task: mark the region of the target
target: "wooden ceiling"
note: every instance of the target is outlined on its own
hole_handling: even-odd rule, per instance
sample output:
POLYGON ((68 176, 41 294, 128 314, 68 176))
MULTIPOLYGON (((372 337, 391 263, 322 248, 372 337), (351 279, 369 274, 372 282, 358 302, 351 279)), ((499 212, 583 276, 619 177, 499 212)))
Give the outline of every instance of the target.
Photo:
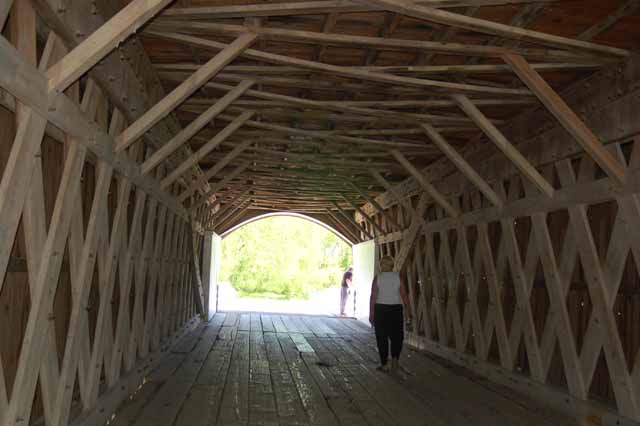
POLYGON ((409 3, 404 0, 283 2, 181 0, 152 20, 141 34, 142 43, 168 94, 250 27, 258 36, 253 44, 174 110, 183 128, 243 82, 251 86, 187 142, 195 153, 233 122, 239 123, 215 148, 197 160, 206 175, 212 167, 211 185, 223 192, 223 204, 245 193, 250 184, 251 208, 321 212, 338 202, 351 210, 343 195, 358 203, 385 190, 368 171, 377 170, 393 183, 411 175, 402 159, 420 170, 445 154, 426 134, 420 123, 429 123, 462 158, 467 148, 488 139, 477 123, 451 95, 462 94, 498 128, 508 126, 509 120, 528 109, 542 106, 501 57, 506 51, 521 55, 558 91, 607 64, 624 59, 625 51, 600 49, 599 45, 631 50, 638 46, 640 20, 640 0, 572 0, 423 0, 414 4, 479 20, 592 43, 571 45, 519 35, 499 36, 483 28, 471 31, 472 24, 444 25, 436 19, 418 19, 415 13, 401 9, 409 3), (235 178, 220 181, 235 170, 235 178))

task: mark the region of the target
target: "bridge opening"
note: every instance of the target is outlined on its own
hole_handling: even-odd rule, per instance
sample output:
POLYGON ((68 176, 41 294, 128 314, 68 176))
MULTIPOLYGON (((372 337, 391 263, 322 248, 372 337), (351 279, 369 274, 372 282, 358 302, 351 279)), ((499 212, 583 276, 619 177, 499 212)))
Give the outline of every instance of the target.
MULTIPOLYGON (((218 300, 218 309, 224 311, 248 311, 325 314, 331 315, 339 313, 340 286, 343 273, 353 264, 352 245, 334 229, 307 216, 286 214, 269 214, 245 221, 232 228, 222 236, 218 300)), ((350 303, 349 313, 354 314, 354 305, 350 303)))

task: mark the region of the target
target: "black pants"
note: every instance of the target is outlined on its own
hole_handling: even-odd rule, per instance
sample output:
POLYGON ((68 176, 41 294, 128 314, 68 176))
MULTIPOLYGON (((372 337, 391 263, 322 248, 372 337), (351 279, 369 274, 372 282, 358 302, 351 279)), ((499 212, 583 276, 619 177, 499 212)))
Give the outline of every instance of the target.
POLYGON ((403 305, 393 305, 375 304, 374 309, 374 325, 376 337, 381 363, 383 366, 387 363, 389 348, 389 339, 391 342, 391 354, 392 358, 399 358, 402 348, 404 336, 403 305))

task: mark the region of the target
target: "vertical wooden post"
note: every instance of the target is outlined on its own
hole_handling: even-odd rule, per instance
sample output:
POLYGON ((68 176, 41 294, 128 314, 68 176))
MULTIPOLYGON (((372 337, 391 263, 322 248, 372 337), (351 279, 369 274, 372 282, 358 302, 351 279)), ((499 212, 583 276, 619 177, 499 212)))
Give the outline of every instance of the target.
POLYGON ((211 288, 214 284, 214 250, 213 241, 214 235, 213 231, 205 231, 203 238, 203 256, 202 265, 203 283, 202 281, 204 297, 204 315, 206 316, 206 320, 210 319, 210 304, 211 288))
MULTIPOLYGON (((36 155, 32 176, 22 215, 30 291, 32 295, 37 291, 34 286, 36 281, 44 243, 47 237, 46 226, 44 192, 41 155, 36 155)), ((22 53, 25 58, 35 65, 36 59, 36 15, 29 2, 20 2, 14 8, 12 18, 12 38, 17 50, 22 53)), ((46 347, 44 348, 47 352, 41 368, 40 377, 43 405, 45 416, 50 416, 52 411, 51 404, 54 397, 59 374, 56 347, 55 329, 48 326, 46 347)), ((41 61, 41 67, 46 67, 53 59, 52 57, 57 44, 56 36, 49 36, 41 61)), ((28 119, 30 108, 16 100, 16 128, 20 128, 23 120, 28 119)), ((3 371, 0 375, 0 413, 4 412, 8 403, 3 371)), ((3 369, 1 358, 0 369, 3 369)), ((2 26, 0 21, 0 31, 2 26)))

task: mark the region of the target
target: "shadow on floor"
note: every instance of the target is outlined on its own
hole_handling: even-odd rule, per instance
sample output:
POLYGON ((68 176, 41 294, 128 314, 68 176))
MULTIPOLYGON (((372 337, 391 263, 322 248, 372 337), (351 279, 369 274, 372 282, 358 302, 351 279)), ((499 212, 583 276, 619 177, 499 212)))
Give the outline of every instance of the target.
POLYGON ((367 325, 356 320, 331 317, 228 312, 216 314, 208 324, 203 324, 180 341, 153 372, 138 392, 121 406, 111 424, 144 426, 267 425, 403 425, 445 426, 512 425, 538 426, 576 424, 571 420, 555 414, 522 397, 514 398, 512 393, 485 386, 460 370, 448 368, 430 357, 406 349, 403 355, 404 374, 392 375, 376 371, 377 355, 373 333, 367 325))

